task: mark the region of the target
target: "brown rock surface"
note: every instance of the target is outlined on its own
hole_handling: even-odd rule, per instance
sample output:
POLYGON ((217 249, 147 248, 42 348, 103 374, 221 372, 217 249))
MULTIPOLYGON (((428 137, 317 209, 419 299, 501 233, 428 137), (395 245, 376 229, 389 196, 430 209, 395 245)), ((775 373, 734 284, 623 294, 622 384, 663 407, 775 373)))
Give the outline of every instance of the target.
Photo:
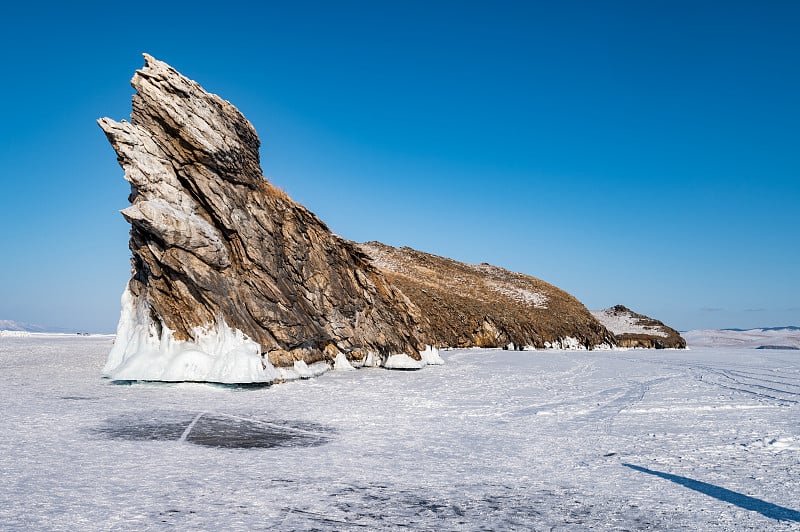
POLYGON ((686 341, 681 336, 679 332, 659 321, 644 315, 636 313, 622 305, 617 305, 608 309, 591 312, 594 316, 610 330, 615 335, 618 347, 647 348, 678 348, 682 349, 686 347, 686 341))
MULTIPOLYGON (((123 295, 123 310, 116 341, 103 373, 118 380, 200 380, 220 382, 268 382, 288 377, 272 367, 293 368, 297 375, 317 374, 320 368, 307 366, 322 361, 340 366, 368 364, 407 369, 440 362, 434 352, 419 353, 425 344, 453 347, 592 347, 604 344, 666 347, 683 340, 676 332, 652 320, 660 329, 613 335, 573 296, 541 280, 486 264, 471 265, 405 248, 395 248, 375 242, 357 245, 334 235, 323 222, 262 177, 256 130, 232 104, 205 90, 164 63, 145 54, 145 65, 130 81, 136 90, 130 122, 99 119, 131 186, 130 206, 121 212, 131 225, 132 276, 123 295)), ((636 320, 650 319, 632 313, 636 320)))
POLYGON ((340 351, 352 360, 362 359, 369 350, 383 356, 403 352, 418 360, 421 347, 416 308, 351 243, 333 234, 321 220, 264 179, 258 153, 260 143, 254 128, 232 104, 205 90, 164 63, 145 54, 145 65, 130 81, 136 90, 130 122, 99 119, 131 186, 130 206, 121 212, 131 224, 132 277, 127 286, 135 305, 145 305, 156 329, 168 329, 176 340, 196 341, 196 329, 223 322, 258 343, 275 366, 291 366, 297 359, 307 363, 331 359, 340 351))
POLYGON ((396 248, 377 242, 360 244, 361 249, 372 258, 391 283, 399 287, 422 312, 423 341, 432 345, 451 347, 502 347, 512 343, 519 348, 526 346, 543 347, 577 346, 592 347, 602 344, 615 345, 614 338, 577 299, 566 292, 539 279, 486 264, 471 265, 404 247, 396 248))

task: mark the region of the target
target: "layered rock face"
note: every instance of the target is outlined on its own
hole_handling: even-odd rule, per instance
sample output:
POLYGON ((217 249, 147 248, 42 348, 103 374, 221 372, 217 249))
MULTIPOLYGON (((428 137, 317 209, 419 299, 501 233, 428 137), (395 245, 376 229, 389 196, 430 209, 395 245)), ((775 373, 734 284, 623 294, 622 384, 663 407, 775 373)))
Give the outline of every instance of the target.
POLYGON ((423 341, 432 345, 452 347, 505 347, 512 343, 516 347, 593 348, 600 345, 611 346, 616 345, 614 337, 578 300, 566 292, 539 279, 486 264, 471 265, 404 247, 396 248, 376 242, 360 244, 361 249, 372 258, 391 283, 399 287, 422 312, 423 341))
POLYGON ((98 120, 131 184, 130 206, 121 212, 131 226, 132 276, 122 296, 122 312, 115 343, 103 372, 114 380, 204 381, 234 383, 268 382, 313 376, 330 368, 343 369, 366 365, 415 370, 427 364, 443 363, 432 346, 460 347, 577 348, 622 345, 671 347, 682 338, 659 322, 640 335, 625 331, 616 337, 570 294, 538 279, 485 264, 470 265, 405 248, 398 249, 375 242, 357 245, 332 234, 324 223, 263 178, 258 152, 260 143, 254 128, 233 105, 199 86, 164 63, 145 54, 145 65, 131 80, 135 91, 131 121, 98 120))
POLYGON ((646 348, 677 348, 682 349, 686 347, 686 342, 679 332, 659 321, 641 314, 636 313, 621 304, 610 308, 599 311, 593 311, 592 314, 607 328, 614 334, 619 347, 646 348))
POLYGON ((332 234, 322 221, 265 180, 259 164, 259 140, 254 128, 233 105, 199 86, 164 63, 145 54, 145 65, 130 81, 136 90, 130 122, 99 119, 100 125, 117 154, 131 187, 130 206, 121 212, 131 226, 132 275, 123 298, 123 312, 116 343, 104 372, 113 378, 158 380, 269 381, 275 378, 272 368, 346 359, 356 364, 367 362, 379 365, 393 354, 405 354, 411 360, 420 360, 419 312, 354 245, 332 234))

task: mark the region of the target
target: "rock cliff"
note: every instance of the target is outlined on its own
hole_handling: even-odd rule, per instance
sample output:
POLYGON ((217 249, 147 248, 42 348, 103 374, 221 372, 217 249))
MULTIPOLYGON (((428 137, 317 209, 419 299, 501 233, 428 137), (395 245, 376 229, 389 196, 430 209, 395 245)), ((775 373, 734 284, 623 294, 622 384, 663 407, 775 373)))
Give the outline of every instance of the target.
POLYGON ((654 348, 658 349, 665 348, 686 348, 686 342, 676 330, 655 319, 636 313, 621 304, 610 308, 599 311, 593 311, 592 314, 607 328, 614 334, 619 347, 654 348))
MULTIPOLYGON (((543 281, 486 264, 470 265, 406 248, 397 249, 375 242, 357 245, 334 235, 323 222, 265 179, 260 166, 259 139, 254 128, 232 104, 207 91, 166 64, 145 54, 145 64, 130 81, 135 90, 130 121, 99 120, 131 187, 130 206, 120 211, 131 226, 132 276, 125 289, 116 340, 103 372, 114 380, 204 381, 238 383, 264 382, 317 375, 330 367, 342 369, 366 365, 411 370, 442 361, 430 346, 465 347, 538 347, 587 348, 616 345, 617 339, 571 295, 543 281)), ((670 346, 672 328, 647 330, 653 346, 670 346)), ((623 345, 644 345, 648 340, 626 333, 618 336, 623 345)))
POLYGON ((360 244, 361 249, 372 258, 391 283, 399 287, 422 312, 423 342, 433 345, 452 347, 505 347, 512 343, 516 348, 533 347, 591 348, 601 345, 614 346, 615 339, 578 300, 566 292, 539 279, 486 264, 471 265, 405 247, 396 248, 377 242, 360 244))
POLYGON ((382 364, 390 355, 404 354, 414 360, 420 360, 419 312, 353 244, 332 234, 323 222, 263 178, 259 157, 259 139, 254 128, 232 104, 205 90, 164 63, 145 54, 145 65, 130 81, 135 90, 130 121, 98 120, 131 184, 130 205, 121 212, 131 226, 132 276, 125 292, 118 336, 104 373, 115 379, 271 381, 276 377, 270 366, 286 367, 336 360, 340 353, 352 363, 382 364))

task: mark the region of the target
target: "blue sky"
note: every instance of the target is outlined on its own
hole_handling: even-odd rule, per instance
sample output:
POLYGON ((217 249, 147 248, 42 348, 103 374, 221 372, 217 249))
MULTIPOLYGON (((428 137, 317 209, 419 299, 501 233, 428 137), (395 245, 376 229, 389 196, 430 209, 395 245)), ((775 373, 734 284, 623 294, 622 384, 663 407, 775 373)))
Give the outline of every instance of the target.
POLYGON ((571 292, 592 309, 621 303, 682 329, 800 324, 799 240, 800 156, 800 2, 266 2, 261 5, 230 1, 223 3, 29 3, 0 6, 0 225, 0 317, 76 330, 113 331, 119 315, 119 297, 129 276, 128 228, 118 211, 127 205, 128 186, 96 121, 101 116, 123 119, 130 115, 131 77, 147 51, 236 105, 254 124, 262 139, 262 166, 269 179, 320 216, 337 233, 355 241, 379 240, 472 262, 488 262, 539 277, 571 292))

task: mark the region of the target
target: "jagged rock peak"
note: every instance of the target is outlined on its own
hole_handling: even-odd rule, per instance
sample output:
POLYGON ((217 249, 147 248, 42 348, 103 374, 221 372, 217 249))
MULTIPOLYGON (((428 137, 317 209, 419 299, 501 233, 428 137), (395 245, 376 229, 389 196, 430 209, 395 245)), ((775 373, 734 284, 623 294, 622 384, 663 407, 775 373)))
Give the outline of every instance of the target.
POLYGON ((686 342, 678 331, 653 318, 637 313, 622 305, 616 305, 607 309, 591 312, 599 321, 615 335, 618 347, 651 348, 676 348, 681 349, 686 347, 686 342))
POLYGON ((234 106, 145 53, 145 66, 136 72, 130 84, 136 89, 130 122, 101 118, 98 122, 113 147, 131 185, 130 206, 121 212, 131 226, 132 276, 123 295, 123 310, 116 342, 104 371, 111 378, 129 380, 163 380, 268 381, 287 376, 293 367, 300 373, 315 363, 385 364, 391 355, 405 354, 412 364, 420 360, 419 310, 375 268, 354 245, 332 234, 322 221, 263 178, 259 158, 259 140, 254 128, 234 106))

